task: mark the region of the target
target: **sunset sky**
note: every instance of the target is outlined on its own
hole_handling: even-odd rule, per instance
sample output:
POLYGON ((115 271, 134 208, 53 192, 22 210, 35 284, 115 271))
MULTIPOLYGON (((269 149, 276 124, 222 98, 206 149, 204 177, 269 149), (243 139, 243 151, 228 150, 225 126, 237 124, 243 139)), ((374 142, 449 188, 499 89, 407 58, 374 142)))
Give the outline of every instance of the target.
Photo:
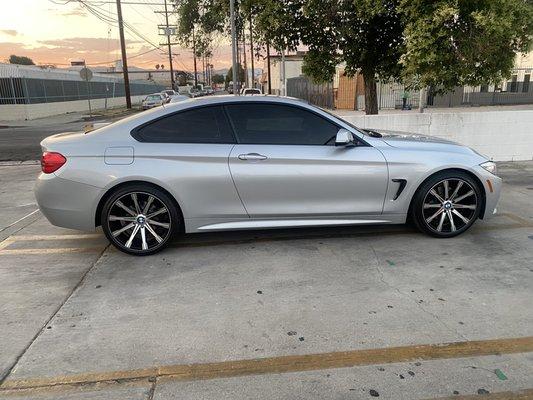
MULTIPOLYGON (((77 0, 15 0, 4 2, 0 18, 0 62, 5 62, 11 54, 30 57, 38 64, 55 64, 59 67, 67 66, 72 59, 85 59, 88 64, 113 65, 113 60, 120 60, 119 34, 115 23, 102 21, 81 6, 77 0)), ((160 5, 139 5, 123 4, 123 19, 148 40, 155 44, 163 43, 166 38, 158 36, 157 24, 163 24, 164 16, 153 11, 164 9, 160 5)), ((160 50, 155 50, 143 55, 139 55, 155 48, 130 31, 125 30, 129 65, 152 69, 157 64, 164 64, 168 69, 168 56, 160 50)), ((226 68, 230 65, 230 49, 225 38, 216 38, 213 63, 215 69, 226 68)), ((109 18, 116 20, 116 6, 112 0, 87 0, 88 4, 109 18)), ((192 70, 192 56, 190 50, 173 45, 173 52, 180 54, 175 57, 175 68, 192 70)), ((130 0, 136 2, 155 3, 160 4, 163 0, 130 0)))

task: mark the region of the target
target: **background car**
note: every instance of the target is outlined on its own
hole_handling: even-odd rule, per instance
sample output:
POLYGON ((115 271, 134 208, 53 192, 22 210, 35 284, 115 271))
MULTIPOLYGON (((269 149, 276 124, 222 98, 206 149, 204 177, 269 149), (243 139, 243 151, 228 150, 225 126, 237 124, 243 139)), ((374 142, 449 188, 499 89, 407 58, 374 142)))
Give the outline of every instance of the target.
POLYGON ((134 115, 91 132, 53 135, 43 141, 42 172, 35 185, 35 194, 40 210, 53 225, 82 230, 93 230, 100 225, 111 243, 125 253, 145 255, 161 250, 178 231, 190 233, 231 230, 336 225, 403 224, 410 217, 421 231, 439 238, 453 237, 466 231, 476 220, 494 214, 502 182, 496 175, 496 164, 469 148, 440 138, 360 129, 325 111, 295 99, 260 96, 215 96, 170 105, 134 115))
POLYGON ((142 100, 141 106, 143 110, 146 110, 155 107, 160 106, 166 103, 167 103, 167 97, 164 95, 160 93, 155 93, 153 94, 147 95, 144 100, 142 100))
POLYGON ((175 95, 171 97, 170 103, 176 103, 184 101, 190 99, 191 97, 184 95, 175 95))
POLYGON ((189 92, 190 96, 193 98, 200 97, 201 95, 199 89, 195 88, 191 88, 189 92))
POLYGON ((170 97, 174 96, 178 94, 175 90, 169 89, 161 91, 162 94, 166 94, 169 98, 170 97))
POLYGON ((260 89, 256 88, 243 88, 241 92, 242 95, 258 95, 262 94, 262 91, 260 89))

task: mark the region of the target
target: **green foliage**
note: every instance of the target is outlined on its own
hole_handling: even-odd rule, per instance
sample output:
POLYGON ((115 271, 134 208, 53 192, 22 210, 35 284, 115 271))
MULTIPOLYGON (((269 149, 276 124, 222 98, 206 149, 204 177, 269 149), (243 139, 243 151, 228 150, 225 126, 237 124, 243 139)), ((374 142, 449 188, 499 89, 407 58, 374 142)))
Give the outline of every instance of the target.
POLYGON ((300 42, 301 25, 304 20, 303 11, 305 0, 258 0, 254 2, 255 8, 252 9, 254 19, 254 23, 258 36, 263 43, 268 43, 279 51, 284 50, 295 50, 300 42))
POLYGON ((417 82, 419 86, 433 86, 444 90, 463 85, 477 85, 490 82, 497 82, 509 75, 513 67, 516 53, 529 51, 533 29, 533 3, 529 0, 401 0, 400 9, 406 21, 405 36, 405 51, 402 57, 403 73, 406 77, 418 77, 417 82))
MULTIPOLYGON (((237 77, 239 82, 245 82, 245 73, 244 69, 240 63, 238 64, 237 65, 237 77)), ((233 80, 233 69, 234 68, 230 67, 226 75, 225 81, 227 84, 233 80)))
POLYGON ((31 58, 24 56, 11 55, 9 58, 9 62, 10 64, 27 65, 35 65, 35 64, 31 58))
POLYGON ((225 82, 225 78, 224 75, 220 74, 216 74, 212 76, 212 82, 215 84, 223 84, 225 82))
POLYGON ((375 86, 372 82, 375 78, 379 79, 400 78, 401 69, 400 58, 403 52, 403 21, 397 10, 399 0, 384 0, 380 1, 364 0, 306 0, 303 10, 304 18, 301 24, 301 38, 303 43, 309 47, 309 51, 304 60, 304 73, 317 82, 331 81, 335 72, 335 66, 340 62, 344 62, 346 75, 352 76, 360 70, 371 88, 366 99, 367 113, 377 113, 377 98, 375 94, 375 86))

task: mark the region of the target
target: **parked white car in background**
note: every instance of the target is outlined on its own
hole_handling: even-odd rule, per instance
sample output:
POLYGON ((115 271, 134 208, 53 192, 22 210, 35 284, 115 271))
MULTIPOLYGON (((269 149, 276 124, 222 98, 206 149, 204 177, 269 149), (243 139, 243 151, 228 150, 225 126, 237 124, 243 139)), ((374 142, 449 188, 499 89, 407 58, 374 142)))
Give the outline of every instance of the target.
POLYGON ((176 103, 184 101, 189 99, 192 98, 186 95, 185 95, 178 94, 171 97, 170 103, 176 103))
POLYGON ((261 95, 262 93, 262 91, 260 89, 256 88, 243 88, 241 92, 242 95, 261 95))
POLYGON ((145 110, 165 104, 167 102, 166 99, 165 95, 164 95, 160 93, 153 93, 155 94, 148 95, 142 102, 142 109, 145 110))

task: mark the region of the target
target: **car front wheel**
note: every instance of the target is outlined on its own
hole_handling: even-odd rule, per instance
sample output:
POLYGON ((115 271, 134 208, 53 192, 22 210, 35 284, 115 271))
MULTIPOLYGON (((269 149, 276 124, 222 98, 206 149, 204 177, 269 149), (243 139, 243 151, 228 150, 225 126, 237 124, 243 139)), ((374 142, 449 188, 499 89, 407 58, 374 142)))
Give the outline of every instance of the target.
POLYGON ((480 214, 482 202, 482 192, 477 182, 469 175, 461 171, 453 172, 444 172, 434 175, 421 186, 415 195, 411 211, 414 222, 420 230, 430 235, 443 238, 456 236, 464 232, 472 226, 480 214))
POLYGON ((125 253, 137 255, 147 255, 155 253, 163 249, 170 241, 180 222, 177 210, 169 196, 159 189, 146 185, 134 185, 120 188, 106 200, 101 213, 101 224, 105 234, 110 242, 117 248, 125 253))

